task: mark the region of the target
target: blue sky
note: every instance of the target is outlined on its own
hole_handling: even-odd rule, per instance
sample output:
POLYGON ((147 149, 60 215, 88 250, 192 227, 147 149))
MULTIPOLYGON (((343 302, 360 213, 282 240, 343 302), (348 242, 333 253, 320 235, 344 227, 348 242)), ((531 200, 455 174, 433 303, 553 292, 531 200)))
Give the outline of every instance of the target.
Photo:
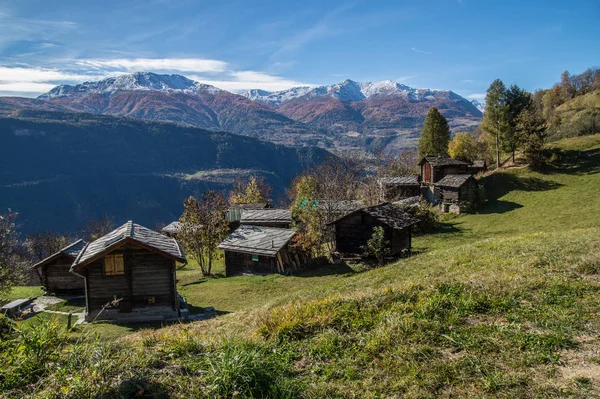
POLYGON ((143 1, 29 0, 3 0, 0 4, 0 95, 36 96, 59 83, 75 83, 136 71, 152 71, 160 73, 177 73, 232 91, 253 88, 277 90, 299 85, 323 85, 350 79, 361 81, 395 80, 411 86, 452 90, 466 97, 480 99, 493 79, 500 78, 507 84, 515 83, 528 90, 549 87, 558 80, 563 70, 578 73, 591 66, 600 66, 600 1, 500 1, 468 0, 422 1, 284 1, 187 1, 147 0, 143 1))

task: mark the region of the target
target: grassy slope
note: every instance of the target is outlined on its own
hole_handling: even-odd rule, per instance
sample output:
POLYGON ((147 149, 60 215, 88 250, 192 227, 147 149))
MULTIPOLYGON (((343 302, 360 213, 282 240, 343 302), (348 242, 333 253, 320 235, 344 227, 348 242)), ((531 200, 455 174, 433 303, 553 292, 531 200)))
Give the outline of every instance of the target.
MULTIPOLYGON (((417 238, 414 245, 424 253, 386 267, 364 272, 332 268, 295 277, 275 276, 203 280, 193 267, 178 273, 180 288, 194 307, 214 306, 218 310, 232 312, 209 321, 138 332, 104 361, 119 364, 112 378, 97 379, 98 368, 114 370, 98 361, 76 371, 86 387, 93 383, 110 390, 119 373, 136 379, 136 384, 170 396, 231 397, 240 386, 234 384, 225 389, 223 381, 239 381, 251 369, 261 374, 261 369, 273 366, 277 375, 260 374, 279 394, 269 391, 271 396, 332 397, 597 397, 600 384, 599 348, 600 256, 600 203, 594 195, 600 183, 600 135, 567 140, 556 145, 553 165, 540 173, 521 168, 487 177, 486 185, 491 201, 479 214, 451 218, 440 233, 417 238)), ((68 380, 48 381, 39 390, 51 391, 55 387, 78 388, 68 380)), ((247 388, 257 397, 266 392, 263 388, 247 388)))

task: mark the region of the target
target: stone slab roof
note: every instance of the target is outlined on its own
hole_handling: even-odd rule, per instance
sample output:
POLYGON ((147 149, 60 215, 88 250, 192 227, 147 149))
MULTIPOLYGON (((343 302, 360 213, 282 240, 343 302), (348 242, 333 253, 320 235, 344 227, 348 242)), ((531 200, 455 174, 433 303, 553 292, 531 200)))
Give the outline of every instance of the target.
POLYGON ((232 233, 219 245, 219 249, 228 251, 237 252, 255 255, 274 256, 292 239, 296 232, 290 229, 286 229, 248 225, 242 225, 232 233))
POLYGON ((435 184, 441 187, 445 187, 458 188, 467 182, 473 176, 468 174, 451 174, 445 176, 435 184))
POLYGON ((363 212, 369 215, 394 229, 400 230, 410 226, 419 222, 419 219, 413 216, 399 208, 389 203, 383 203, 381 204, 360 209, 342 217, 328 224, 335 224, 339 221, 344 219, 358 212, 363 212))
POLYGON ((240 222, 243 224, 262 223, 292 223, 292 218, 291 211, 287 209, 262 209, 258 210, 243 210, 241 216, 240 222))
POLYGON ((87 244, 86 242, 81 239, 79 239, 62 249, 43 260, 33 265, 33 268, 37 268, 57 258, 61 255, 66 255, 74 259, 78 256, 81 251, 87 244))
POLYGON ((127 241, 136 242, 174 259, 180 262, 185 262, 186 258, 178 242, 173 238, 171 238, 138 224, 128 221, 128 222, 102 237, 86 245, 75 260, 71 268, 72 270, 82 267, 88 263, 109 252, 114 248, 119 246, 127 241))
POLYGON ((437 157, 425 156, 419 163, 420 166, 426 162, 430 164, 435 167, 440 166, 463 165, 468 165, 470 163, 459 160, 447 157, 437 157))
POLYGON ((179 233, 180 229, 180 222, 178 221, 174 221, 172 222, 160 230, 162 231, 162 232, 171 234, 175 234, 179 233))
POLYGON ((416 175, 406 175, 404 176, 386 176, 379 179, 380 184, 384 185, 405 186, 418 186, 420 185, 419 181, 419 177, 416 175))

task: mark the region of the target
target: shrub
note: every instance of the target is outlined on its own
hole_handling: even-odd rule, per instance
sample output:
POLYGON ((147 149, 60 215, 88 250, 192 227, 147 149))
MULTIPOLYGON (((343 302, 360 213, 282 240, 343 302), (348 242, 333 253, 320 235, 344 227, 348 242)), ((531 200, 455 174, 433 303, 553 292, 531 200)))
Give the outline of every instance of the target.
POLYGON ((421 200, 417 206, 406 207, 405 211, 418 218, 420 221, 416 226, 415 224, 414 232, 419 234, 427 233, 432 231, 436 229, 439 225, 440 215, 439 211, 436 207, 431 205, 425 200, 421 200))

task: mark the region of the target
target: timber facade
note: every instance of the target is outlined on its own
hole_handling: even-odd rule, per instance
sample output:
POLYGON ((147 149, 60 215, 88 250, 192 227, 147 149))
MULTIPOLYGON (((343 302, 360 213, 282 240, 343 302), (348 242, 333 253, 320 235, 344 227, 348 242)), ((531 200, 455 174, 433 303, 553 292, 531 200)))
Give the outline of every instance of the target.
POLYGON ((84 279, 70 272, 70 268, 73 262, 86 244, 83 240, 78 240, 54 254, 33 266, 34 269, 40 274, 43 287, 46 295, 84 295, 85 285, 84 279))
POLYGON ((452 174, 468 174, 469 163, 446 157, 434 157, 426 156, 419 163, 421 170, 421 179, 424 184, 431 184, 436 183, 447 175, 452 174))

